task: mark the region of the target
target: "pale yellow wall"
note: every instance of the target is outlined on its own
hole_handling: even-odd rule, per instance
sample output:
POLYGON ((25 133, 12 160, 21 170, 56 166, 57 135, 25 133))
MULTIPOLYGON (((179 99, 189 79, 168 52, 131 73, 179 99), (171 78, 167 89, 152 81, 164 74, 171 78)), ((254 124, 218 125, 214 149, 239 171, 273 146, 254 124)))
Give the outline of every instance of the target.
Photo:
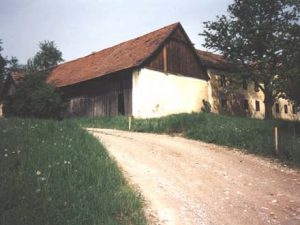
MULTIPOLYGON (((263 119, 265 114, 264 95, 262 91, 260 90, 256 93, 254 82, 248 82, 248 86, 247 91, 243 89, 242 85, 234 85, 230 88, 228 88, 229 83, 227 83, 227 87, 225 88, 230 90, 224 90, 224 88, 220 87, 220 83, 221 75, 226 75, 226 73, 214 70, 208 70, 208 74, 210 78, 210 93, 211 97, 209 97, 212 108, 212 112, 217 113, 222 113, 222 109, 220 110, 221 106, 220 102, 220 98, 224 97, 228 99, 228 114, 238 115, 239 113, 236 112, 236 107, 232 107, 232 103, 241 103, 241 99, 248 99, 249 105, 249 110, 246 111, 241 108, 241 105, 239 110, 244 111, 244 115, 254 118, 263 119), (260 101, 260 111, 256 111, 256 101, 260 101)), ((293 104, 289 101, 285 99, 280 98, 274 103, 278 103, 280 107, 280 112, 276 114, 275 108, 275 104, 272 109, 274 118, 289 120, 300 120, 300 113, 293 114, 292 109, 293 104), (284 107, 285 103, 288 107, 288 113, 284 113, 284 107)))
POLYGON ((197 112, 201 111, 202 104, 202 100, 208 100, 208 82, 204 80, 184 76, 174 75, 169 73, 167 74, 160 72, 147 69, 133 71, 132 103, 132 114, 134 117, 143 118, 159 117, 171 114, 197 112))

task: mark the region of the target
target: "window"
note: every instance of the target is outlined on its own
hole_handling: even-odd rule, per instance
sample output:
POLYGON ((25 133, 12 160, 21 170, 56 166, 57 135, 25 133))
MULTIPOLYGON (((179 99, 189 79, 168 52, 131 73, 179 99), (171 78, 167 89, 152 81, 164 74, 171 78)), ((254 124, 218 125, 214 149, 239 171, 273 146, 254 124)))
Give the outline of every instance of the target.
POLYGON ((254 88, 255 92, 259 92, 259 85, 257 81, 255 81, 254 86, 254 88))
POLYGON ((227 99, 223 98, 225 99, 221 99, 221 107, 225 109, 227 108, 227 99))
POLYGON ((288 112, 288 106, 286 105, 284 105, 284 111, 286 115, 288 112))
POLYGON ((278 113, 280 112, 279 108, 279 104, 277 102, 275 105, 275 112, 278 113))
POLYGON ((255 102, 256 106, 256 111, 260 111, 260 102, 256 100, 255 102))
POLYGON ((297 108, 295 104, 294 106, 293 104, 292 109, 293 114, 296 114, 297 112, 297 108))
POLYGON ((226 85, 226 79, 224 75, 222 75, 220 79, 220 85, 221 87, 225 87, 226 85))
POLYGON ((249 103, 247 99, 244 99, 243 102, 243 108, 246 110, 250 109, 249 108, 249 103))

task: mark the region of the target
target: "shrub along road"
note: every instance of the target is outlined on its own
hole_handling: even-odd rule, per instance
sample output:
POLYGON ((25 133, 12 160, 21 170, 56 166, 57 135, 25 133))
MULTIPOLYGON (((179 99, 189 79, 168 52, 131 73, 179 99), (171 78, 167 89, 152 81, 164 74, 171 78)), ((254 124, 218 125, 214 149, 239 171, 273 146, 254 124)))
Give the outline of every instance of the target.
POLYGON ((278 164, 270 160, 251 155, 247 155, 233 149, 172 136, 129 132, 123 131, 93 128, 88 130, 105 145, 110 153, 117 161, 125 173, 129 181, 139 189, 147 202, 147 215, 154 224, 231 224, 300 224, 300 172, 278 164))

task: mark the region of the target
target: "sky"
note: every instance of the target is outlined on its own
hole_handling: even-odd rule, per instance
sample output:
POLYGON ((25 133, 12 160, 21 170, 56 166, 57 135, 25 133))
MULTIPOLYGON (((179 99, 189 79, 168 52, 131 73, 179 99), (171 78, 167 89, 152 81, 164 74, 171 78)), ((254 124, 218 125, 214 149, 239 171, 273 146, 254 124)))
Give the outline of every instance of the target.
POLYGON ((4 49, 1 55, 9 57, 14 56, 18 58, 19 62, 25 64, 28 58, 33 57, 38 50, 38 45, 40 41, 47 40, 54 41, 59 50, 62 51, 64 60, 67 61, 78 58, 150 32, 176 22, 180 22, 197 49, 203 49, 204 38, 198 35, 203 29, 203 22, 215 20, 217 15, 226 14, 227 7, 234 0, 120 0, 0 0, 0 37, 4 49))

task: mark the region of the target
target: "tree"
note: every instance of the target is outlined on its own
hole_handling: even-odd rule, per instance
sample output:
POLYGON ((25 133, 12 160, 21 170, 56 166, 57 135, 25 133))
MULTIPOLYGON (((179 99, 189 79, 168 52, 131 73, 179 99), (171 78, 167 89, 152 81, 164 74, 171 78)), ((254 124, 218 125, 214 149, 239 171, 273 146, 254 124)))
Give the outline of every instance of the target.
MULTIPOLYGON (((40 49, 33 58, 28 60, 25 68, 26 72, 23 81, 18 86, 15 94, 5 99, 3 112, 5 116, 31 117, 42 118, 60 118, 64 105, 62 96, 58 89, 51 85, 46 83, 47 77, 52 68, 62 61, 62 54, 56 47, 53 41, 44 41, 39 44, 40 49)), ((19 66, 16 58, 12 57, 8 64, 13 68, 18 68, 19 66)))
POLYGON ((40 50, 36 53, 34 57, 28 61, 27 66, 30 70, 34 70, 41 71, 49 69, 55 66, 59 63, 63 61, 62 57, 62 53, 56 46, 54 42, 55 41, 44 41, 39 43, 39 46, 40 50))
POLYGON ((14 95, 8 97, 5 102, 3 111, 5 116, 31 117, 40 118, 60 118, 63 107, 63 100, 58 90, 54 87, 50 85, 45 82, 47 76, 47 72, 38 72, 26 74, 22 83, 20 83, 14 95))
POLYGON ((10 70, 18 70, 22 68, 22 65, 20 65, 18 59, 16 57, 12 56, 10 60, 7 61, 9 71, 10 70))
POLYGON ((6 59, 1 55, 1 52, 3 49, 1 45, 2 45, 2 41, 0 38, 0 82, 3 82, 5 75, 5 67, 7 63, 6 59))
POLYGON ((204 31, 201 35, 205 36, 205 42, 204 47, 210 48, 220 52, 226 57, 240 65, 240 69, 239 74, 245 78, 250 79, 259 84, 259 89, 264 93, 265 115, 266 119, 272 119, 272 108, 275 101, 284 91, 283 85, 288 81, 286 71, 294 71, 298 68, 290 68, 289 60, 295 56, 295 51, 292 46, 299 46, 300 41, 299 22, 300 3, 299 0, 234 0, 233 4, 229 5, 228 10, 229 16, 222 15, 212 22, 210 21, 204 22, 204 31))

